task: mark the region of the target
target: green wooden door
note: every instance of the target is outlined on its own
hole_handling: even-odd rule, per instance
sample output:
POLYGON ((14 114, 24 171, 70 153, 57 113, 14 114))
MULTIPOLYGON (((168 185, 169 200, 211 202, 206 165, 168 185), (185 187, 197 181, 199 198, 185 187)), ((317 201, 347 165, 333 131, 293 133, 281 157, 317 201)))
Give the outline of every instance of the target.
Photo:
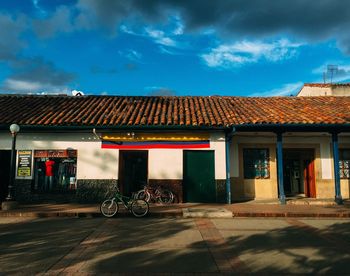
POLYGON ((215 178, 214 155, 214 151, 197 151, 185 150, 184 153, 184 194, 186 202, 215 202, 216 200, 215 178))

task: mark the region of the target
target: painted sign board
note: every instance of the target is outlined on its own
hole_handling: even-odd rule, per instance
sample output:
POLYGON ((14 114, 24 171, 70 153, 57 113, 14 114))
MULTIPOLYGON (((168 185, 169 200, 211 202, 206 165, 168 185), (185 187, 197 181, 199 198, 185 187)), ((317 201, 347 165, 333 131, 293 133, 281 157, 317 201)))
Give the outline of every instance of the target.
POLYGON ((30 150, 19 150, 18 152, 17 171, 17 176, 20 177, 31 177, 32 173, 32 151, 30 150))

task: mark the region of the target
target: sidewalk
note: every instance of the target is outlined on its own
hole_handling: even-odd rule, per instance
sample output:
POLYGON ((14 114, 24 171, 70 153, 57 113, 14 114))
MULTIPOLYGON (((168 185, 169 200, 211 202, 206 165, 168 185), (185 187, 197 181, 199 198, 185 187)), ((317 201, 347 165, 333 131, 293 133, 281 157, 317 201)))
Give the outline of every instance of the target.
MULTIPOLYGON (((350 218, 350 202, 345 200, 344 205, 308 205, 304 204, 298 205, 291 204, 283 205, 276 203, 252 201, 253 202, 226 204, 211 204, 189 203, 166 205, 150 204, 150 216, 155 217, 183 217, 183 209, 200 210, 211 210, 224 208, 232 213, 232 217, 297 217, 350 218)), ((35 204, 21 205, 16 209, 9 211, 0 211, 0 217, 100 217, 99 205, 95 204, 82 204, 68 203, 66 204, 35 204)), ((117 216, 132 216, 122 208, 117 216)))

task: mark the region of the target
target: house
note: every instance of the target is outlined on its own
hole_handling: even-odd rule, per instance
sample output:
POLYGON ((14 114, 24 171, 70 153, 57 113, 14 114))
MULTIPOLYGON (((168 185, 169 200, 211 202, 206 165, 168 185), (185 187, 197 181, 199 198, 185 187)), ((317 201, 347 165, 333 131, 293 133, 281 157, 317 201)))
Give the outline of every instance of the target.
POLYGON ((309 96, 350 96, 350 83, 305 83, 297 95, 298 97, 309 96))
POLYGON ((13 122, 21 126, 17 136, 15 177, 16 199, 20 201, 38 201, 54 197, 83 202, 100 201, 116 184, 124 194, 128 195, 148 184, 152 186, 162 185, 174 191, 178 202, 227 202, 254 199, 279 199, 283 204, 286 197, 298 195, 314 198, 334 198, 340 203, 343 198, 349 198, 350 182, 349 170, 350 154, 350 97, 280 97, 262 98, 209 96, 205 97, 179 97, 169 96, 147 97, 119 96, 73 96, 0 95, 0 155, 1 193, 2 199, 6 198, 12 139, 8 129, 13 122))

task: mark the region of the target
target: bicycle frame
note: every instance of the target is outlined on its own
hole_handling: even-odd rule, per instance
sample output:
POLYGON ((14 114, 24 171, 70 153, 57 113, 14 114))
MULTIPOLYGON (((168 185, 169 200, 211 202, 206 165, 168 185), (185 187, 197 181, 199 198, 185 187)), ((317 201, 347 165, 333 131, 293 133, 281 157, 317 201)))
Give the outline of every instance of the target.
POLYGON ((112 200, 114 201, 116 200, 118 204, 119 202, 123 204, 123 205, 128 211, 130 208, 129 202, 131 201, 131 198, 126 196, 124 196, 121 194, 117 192, 113 198, 112 200))
POLYGON ((135 199, 132 197, 123 196, 119 191, 115 192, 114 197, 110 197, 102 202, 100 206, 100 210, 102 214, 106 217, 111 217, 118 213, 119 208, 119 204, 122 204, 126 210, 130 212, 136 217, 142 217, 146 215, 149 211, 149 206, 147 202, 143 200, 135 199))
POLYGON ((159 189, 159 188, 152 187, 148 186, 144 186, 144 191, 149 193, 151 198, 151 199, 155 201, 159 195, 160 194, 159 189))

